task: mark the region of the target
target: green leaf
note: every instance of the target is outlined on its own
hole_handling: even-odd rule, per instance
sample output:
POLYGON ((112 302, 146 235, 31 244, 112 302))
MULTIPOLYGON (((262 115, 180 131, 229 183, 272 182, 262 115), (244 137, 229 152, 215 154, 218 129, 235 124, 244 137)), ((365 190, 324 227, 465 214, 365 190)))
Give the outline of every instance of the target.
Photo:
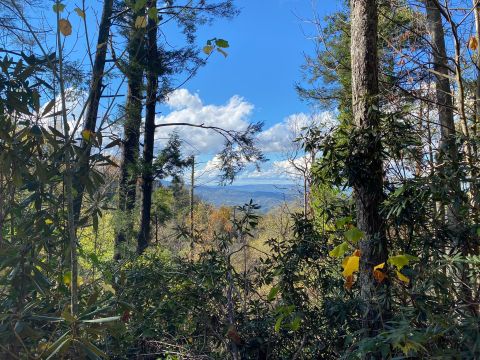
POLYGON ((218 39, 214 41, 216 42, 215 43, 217 47, 222 48, 228 48, 229 46, 229 45, 228 41, 227 41, 223 39, 218 39))
POLYGON ((44 116, 50 112, 55 104, 55 99, 52 99, 45 107, 42 113, 42 116, 44 116))
POLYGON ((388 259, 388 263, 394 266, 400 271, 404 266, 409 264, 410 261, 414 261, 419 259, 418 258, 407 254, 402 254, 404 255, 398 255, 389 257, 388 259))
POLYGON ((279 288, 277 286, 273 286, 275 287, 272 287, 267 297, 267 300, 270 301, 274 300, 279 291, 279 288))
POLYGON ((107 354, 106 354, 93 344, 89 341, 86 339, 81 339, 77 342, 79 342, 89 354, 91 358, 98 358, 96 359, 108 358, 107 354))
POLYGON ((50 346, 47 350, 45 355, 49 355, 46 360, 51 359, 57 354, 57 353, 61 351, 69 345, 72 339, 71 339, 70 335, 71 331, 70 330, 65 333, 50 346))
POLYGON ((153 7, 149 9, 147 13, 148 17, 149 18, 157 23, 158 23, 159 20, 158 15, 158 9, 155 7, 153 7))
POLYGON ((300 328, 301 324, 301 319, 300 317, 296 317, 291 321, 290 326, 293 331, 297 331, 300 328))
POLYGON ((147 0, 136 0, 133 6, 133 10, 136 12, 140 11, 142 9, 146 6, 147 2, 147 0))
POLYGON ((57 3, 53 5, 53 11, 56 13, 60 13, 64 11, 62 10, 64 10, 66 6, 62 3, 57 3))
POLYGON ((274 326, 274 328, 275 332, 279 332, 281 328, 282 323, 284 318, 285 317, 281 316, 276 320, 276 322, 274 326))
POLYGON ((348 224, 352 222, 352 217, 344 217, 339 219, 335 221, 336 228, 341 228, 348 224))
POLYGON ((364 237, 364 232, 355 227, 352 227, 350 230, 346 231, 344 235, 346 240, 352 243, 356 243, 361 239, 364 237))
POLYGON ((349 244, 346 242, 344 242, 334 248, 333 250, 329 252, 329 255, 332 257, 341 257, 347 252, 349 248, 349 244))

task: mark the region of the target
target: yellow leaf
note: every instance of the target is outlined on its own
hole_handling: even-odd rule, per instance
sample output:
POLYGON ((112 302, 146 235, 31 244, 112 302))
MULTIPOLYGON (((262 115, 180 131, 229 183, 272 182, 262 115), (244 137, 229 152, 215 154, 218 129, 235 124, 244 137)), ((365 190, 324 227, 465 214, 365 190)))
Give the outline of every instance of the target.
POLYGON ((471 36, 468 42, 468 46, 470 49, 475 51, 478 47, 478 41, 476 37, 475 36, 471 36))
POLYGON ((68 36, 72 34, 72 26, 68 19, 60 19, 59 22, 59 29, 61 33, 65 36, 68 36))
POLYGON ((355 252, 354 255, 347 257, 343 260, 342 266, 344 269, 342 273, 343 276, 347 278, 349 276, 353 275, 353 273, 359 270, 359 256, 355 255, 355 252))
POLYGON ((139 29, 142 28, 146 28, 147 24, 148 21, 146 16, 137 16, 136 20, 135 21, 135 28, 139 29))
POLYGON ((91 130, 89 130, 86 129, 82 131, 81 134, 84 140, 88 142, 94 134, 91 130))
POLYGON ((85 19, 85 12, 79 8, 78 7, 73 10, 77 13, 77 15, 83 19, 85 19))
POLYGON ((203 51, 206 55, 210 55, 212 53, 213 49, 213 47, 209 45, 207 45, 203 47, 203 51))
POLYGON ((63 282, 66 286, 70 286, 71 282, 71 272, 66 272, 65 274, 64 272, 63 278, 63 282))
POLYGON ((410 281, 410 279, 406 276, 401 273, 402 272, 396 271, 397 276, 399 279, 400 280, 408 284, 410 281))
POLYGON ((46 219, 45 222, 45 224, 49 225, 53 224, 53 220, 51 219, 46 219))
POLYGON ((116 292, 112 285, 105 283, 103 285, 102 283, 102 288, 106 291, 110 292, 114 294, 116 293, 116 292))

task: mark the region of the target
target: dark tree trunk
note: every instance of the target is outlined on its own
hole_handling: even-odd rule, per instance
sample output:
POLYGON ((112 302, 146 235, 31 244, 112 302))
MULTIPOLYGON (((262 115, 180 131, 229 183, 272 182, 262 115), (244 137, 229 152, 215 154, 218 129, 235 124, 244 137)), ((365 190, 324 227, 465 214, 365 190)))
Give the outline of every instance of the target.
MULTIPOLYGON (((154 140, 155 130, 155 116, 158 87, 158 80, 159 70, 158 65, 161 65, 158 58, 157 39, 157 24, 153 19, 149 19, 147 26, 147 56, 148 62, 146 107, 145 126, 143 156, 142 179, 142 197, 141 222, 137 245, 137 251, 140 255, 147 248, 150 236, 152 195, 153 173, 154 140)), ((156 0, 151 0, 148 7, 156 7, 156 0)))
MULTIPOLYGON (((113 0, 105 0, 103 6, 102 16, 99 27, 99 32, 93 69, 88 100, 88 107, 86 112, 83 130, 90 132, 95 132, 99 106, 102 93, 102 87, 107 51, 107 43, 111 25, 112 10, 113 4, 113 0)), ((76 165, 76 175, 73 180, 73 184, 75 192, 74 205, 74 215, 75 223, 78 223, 81 210, 83 196, 85 189, 85 180, 88 176, 90 163, 89 162, 91 151, 91 142, 83 140, 81 145, 82 151, 80 156, 76 165)))
POLYGON ((445 41, 445 37, 440 10, 435 0, 425 0, 427 19, 427 25, 431 40, 435 75, 436 79, 436 98, 441 135, 438 162, 440 166, 439 170, 449 182, 448 186, 452 192, 452 202, 447 208, 447 218, 449 225, 456 225, 460 220, 459 209, 461 205, 460 185, 457 174, 455 174, 458 170, 458 149, 455 138, 455 128, 453 108, 453 100, 449 78, 447 77, 449 73, 445 41))
POLYGON ((383 220, 380 214, 380 206, 383 200, 383 170, 381 154, 381 142, 379 126, 380 120, 378 110, 378 67, 377 44, 377 28, 378 24, 377 5, 375 0, 353 0, 351 4, 351 37, 352 97, 354 129, 356 136, 352 137, 350 157, 348 164, 350 183, 353 188, 356 201, 357 219, 357 227, 366 234, 360 243, 360 261, 359 282, 361 290, 361 298, 365 306, 363 321, 363 327, 367 336, 373 336, 381 329, 388 311, 388 304, 378 299, 389 299, 379 295, 386 292, 387 282, 378 283, 373 276, 373 267, 387 260, 387 244, 383 220))
POLYGON ((121 223, 118 227, 115 242, 115 248, 114 259, 119 260, 122 256, 124 246, 133 226, 133 210, 135 206, 136 196, 136 188, 138 173, 139 141, 142 116, 143 68, 141 63, 143 53, 142 48, 143 44, 144 30, 135 28, 134 22, 137 17, 144 14, 133 13, 127 48, 129 61, 125 71, 128 81, 128 85, 127 100, 125 108, 124 131, 124 137, 122 147, 122 159, 120 169, 119 191, 118 198, 118 209, 122 215, 121 218, 121 223))

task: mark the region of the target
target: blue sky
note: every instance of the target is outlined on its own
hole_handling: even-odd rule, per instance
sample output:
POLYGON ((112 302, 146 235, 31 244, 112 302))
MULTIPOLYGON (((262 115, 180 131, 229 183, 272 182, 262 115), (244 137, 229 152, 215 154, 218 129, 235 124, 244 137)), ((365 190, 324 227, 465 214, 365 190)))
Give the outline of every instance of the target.
MULTIPOLYGON (((302 79, 300 68, 304 61, 304 53, 312 53, 312 41, 307 37, 313 34, 313 27, 304 21, 312 18, 312 3, 307 0, 241 0, 236 3, 241 9, 240 15, 232 20, 218 20, 211 26, 203 28, 198 37, 199 42, 203 43, 211 37, 223 37, 230 42, 229 56, 226 60, 219 54, 210 58, 208 65, 200 70, 199 74, 184 86, 191 91, 198 92, 204 102, 218 104, 224 102, 233 95, 240 95, 255 106, 252 119, 256 121, 264 121, 267 126, 280 121, 285 117, 293 113, 309 111, 307 105, 298 98, 293 85, 302 79)), ((320 15, 331 13, 338 6, 335 1, 319 0, 316 9, 320 15)))
MULTIPOLYGON (((315 6, 313 2, 302 0, 244 0, 236 2, 241 11, 239 16, 231 20, 217 20, 210 26, 203 27, 198 34, 198 44, 203 44, 209 39, 216 37, 227 39, 231 43, 226 60, 221 54, 214 54, 196 76, 184 86, 189 95, 195 96, 202 106, 196 105, 189 110, 181 107, 166 109, 165 117, 173 122, 196 117, 203 111, 203 107, 217 107, 218 121, 214 118, 213 122, 227 127, 248 121, 265 123, 265 131, 274 136, 261 135, 265 152, 270 162, 263 165, 261 175, 251 169, 238 178, 237 183, 280 183, 293 181, 288 174, 280 174, 285 171, 284 151, 278 146, 273 147, 268 144, 274 141, 279 145, 279 139, 284 139, 286 149, 290 140, 286 138, 287 124, 293 116, 311 113, 308 104, 300 100, 294 88, 295 83, 302 81, 301 67, 304 62, 304 55, 313 53, 313 43, 311 37, 316 31, 309 22, 315 8, 320 18, 340 8, 341 1, 318 1, 315 6), (227 124, 221 122, 229 111, 242 118, 227 124), (232 100, 242 102, 236 107, 231 105, 232 100)), ((210 140, 210 146, 203 146, 190 131, 181 131, 181 134, 197 148, 200 146, 202 155, 199 157, 202 164, 208 161, 219 148, 214 139, 210 140)), ((212 173, 198 172, 210 183, 212 173)), ((216 111, 207 111, 210 115, 216 111)), ((175 103, 182 101, 176 98, 175 103)), ((213 164, 207 163, 207 167, 213 164)))
MULTIPOLYGON (((308 123, 311 110, 306 103, 300 100, 293 86, 302 80, 301 66, 304 62, 304 54, 313 54, 313 42, 311 38, 315 33, 315 28, 309 22, 315 10, 320 19, 341 7, 343 1, 310 0, 239 0, 235 2, 241 11, 239 15, 231 20, 217 19, 210 25, 201 26, 197 35, 198 46, 202 47, 209 38, 224 38, 230 42, 227 59, 218 53, 212 55, 205 66, 161 107, 158 122, 188 122, 212 124, 235 130, 241 130, 250 122, 264 121, 264 132, 259 135, 259 145, 271 161, 263 165, 261 174, 250 168, 239 177, 237 183, 282 183, 292 181, 285 160, 286 153, 291 142, 290 129, 308 123)), ((199 160, 198 175, 207 183, 215 184, 215 154, 221 149, 223 141, 221 137, 205 131, 188 128, 177 129, 185 141, 187 152, 196 152, 199 160)), ((85 37, 80 19, 74 12, 76 1, 64 0, 67 9, 61 16, 69 16, 75 32, 66 42, 68 48, 65 52, 72 59, 81 60, 87 69, 89 64, 85 56, 85 37)), ((95 44, 97 34, 91 31, 97 28, 96 23, 101 11, 101 3, 96 1, 86 2, 91 43, 95 44)), ((177 28, 164 29, 169 44, 181 44, 182 39, 177 28)), ((165 144, 166 128, 160 128, 157 134, 158 148, 165 144)), ((50 24, 55 24, 55 15, 48 6, 45 11, 45 17, 50 24)), ((118 99, 122 104, 125 99, 118 99)))

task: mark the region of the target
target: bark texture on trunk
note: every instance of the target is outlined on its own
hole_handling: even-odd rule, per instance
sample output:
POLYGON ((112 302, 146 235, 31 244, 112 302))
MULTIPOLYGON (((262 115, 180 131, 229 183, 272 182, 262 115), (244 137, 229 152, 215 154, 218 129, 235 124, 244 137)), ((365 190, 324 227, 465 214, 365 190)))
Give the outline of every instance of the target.
MULTIPOLYGON (((103 4, 102 16, 99 27, 99 33, 98 37, 95 57, 92 72, 92 76, 89 93, 88 102, 84 123, 83 130, 94 133, 96 128, 99 105, 102 93, 103 80, 107 50, 107 43, 110 30, 113 5, 113 0, 105 0, 103 4)), ((75 192, 74 205, 74 213, 75 221, 78 222, 81 210, 83 196, 85 189, 85 180, 88 176, 90 164, 89 160, 91 152, 91 142, 82 140, 81 148, 82 148, 81 154, 76 165, 76 175, 74 176, 73 183, 75 192)))
POLYGON ((435 0, 424 0, 426 9, 428 30, 431 40, 433 59, 433 68, 436 75, 436 98, 441 137, 440 142, 440 150, 438 155, 439 169, 442 175, 450 181, 449 187, 453 194, 453 202, 446 208, 447 222, 451 225, 456 225, 460 220, 460 205, 461 207, 460 184, 457 177, 454 173, 458 170, 458 149, 455 138, 456 134, 455 128, 453 108, 453 99, 449 77, 449 72, 445 41, 445 35, 440 11, 435 0))
POLYGON ((387 244, 383 220, 380 214, 380 206, 383 200, 383 170, 378 108, 378 67, 377 44, 377 28, 378 24, 377 5, 376 0, 353 0, 351 4, 351 50, 353 123, 356 134, 352 140, 350 156, 348 163, 351 184, 353 188, 356 201, 357 219, 357 227, 366 234, 360 243, 360 261, 359 282, 361 290, 361 295, 364 305, 363 327, 367 336, 373 336, 383 327, 383 323, 388 312, 388 303, 384 303, 386 282, 378 283, 373 276, 373 267, 386 261, 387 257, 387 244))
POLYGON ((126 243, 128 234, 132 231, 133 225, 133 217, 132 210, 134 209, 136 200, 136 188, 138 173, 139 141, 142 116, 143 72, 143 67, 141 63, 143 54, 142 50, 144 34, 143 29, 137 29, 134 24, 135 19, 142 14, 133 13, 127 48, 128 56, 128 63, 125 70, 128 82, 127 99, 125 108, 124 129, 124 137, 122 145, 122 157, 120 169, 119 191, 118 198, 118 209, 122 215, 121 222, 118 227, 115 242, 115 247, 114 258, 117 260, 121 259, 124 247, 126 243))
MULTIPOLYGON (((157 25, 155 21, 149 18, 147 26, 147 62, 148 66, 147 77, 147 86, 146 107, 145 126, 143 156, 142 179, 142 184, 141 188, 142 192, 141 224, 137 242, 137 253, 140 254, 146 249, 149 243, 151 223, 152 189, 153 181, 153 169, 155 122, 155 116, 158 88, 158 77, 159 71, 158 66, 160 62, 158 58, 157 39, 157 25)), ((149 8, 156 8, 156 0, 149 1, 149 8)))

